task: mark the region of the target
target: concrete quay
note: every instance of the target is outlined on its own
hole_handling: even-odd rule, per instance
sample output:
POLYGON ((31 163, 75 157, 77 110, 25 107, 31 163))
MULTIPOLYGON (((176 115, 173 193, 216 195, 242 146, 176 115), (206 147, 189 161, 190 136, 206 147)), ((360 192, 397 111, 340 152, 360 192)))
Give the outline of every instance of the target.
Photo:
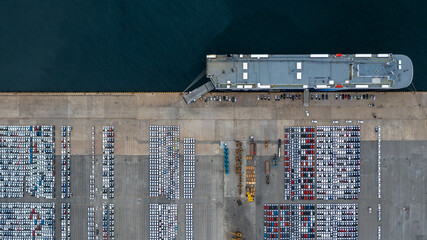
MULTIPOLYGON (((96 221, 102 230, 101 206, 103 202, 115 203, 115 239, 149 239, 149 203, 178 203, 178 239, 185 239, 185 203, 194 203, 194 229, 195 239, 231 239, 230 232, 240 230, 246 239, 263 239, 263 203, 359 203, 359 239, 377 239, 377 226, 381 225, 382 239, 427 239, 427 192, 426 188, 427 156, 427 92, 363 92, 363 94, 376 94, 376 100, 335 100, 335 93, 329 93, 329 100, 309 100, 309 107, 303 107, 303 101, 290 99, 275 101, 273 96, 280 93, 270 93, 271 100, 257 100, 257 96, 269 94, 229 92, 225 93, 211 93, 206 96, 237 96, 237 102, 199 100, 187 106, 179 93, 0 93, 0 125, 56 125, 56 159, 60 161, 60 125, 74 126, 71 135, 71 199, 60 199, 60 165, 56 165, 56 204, 57 208, 56 235, 60 240, 60 220, 59 211, 61 202, 71 202, 71 238, 87 239, 87 208, 94 205, 97 209, 96 221), (279 168, 271 169, 269 186, 265 184, 264 161, 271 158, 277 151, 277 139, 283 138, 285 126, 311 126, 332 125, 333 120, 339 121, 339 125, 361 125, 361 193, 359 199, 354 201, 283 201, 283 162, 279 162, 279 168), (181 196, 179 200, 171 201, 161 198, 150 198, 148 189, 149 147, 149 125, 180 125, 180 141, 185 137, 196 137, 196 186, 193 199, 185 199, 181 196), (243 156, 249 154, 248 137, 253 136, 258 141, 256 164, 257 183, 255 201, 249 204, 244 194, 237 195, 237 177, 234 173, 234 148, 230 148, 230 160, 231 170, 229 175, 224 175, 223 158, 220 143, 225 141, 234 147, 234 140, 243 141, 243 156), (115 199, 102 200, 102 129, 103 125, 115 125, 115 199), (91 126, 96 128, 96 151, 95 184, 98 189, 94 202, 89 199, 89 178, 91 166, 91 126), (376 126, 381 126, 381 133, 382 199, 377 199, 377 139, 376 126), (376 206, 380 202, 382 206, 382 219, 378 222, 376 206), (268 148, 263 147, 265 138, 270 140, 268 148), (367 213, 370 205, 373 213, 367 213)), ((0 202, 50 202, 50 200, 25 197, 21 199, 0 199, 0 202)))

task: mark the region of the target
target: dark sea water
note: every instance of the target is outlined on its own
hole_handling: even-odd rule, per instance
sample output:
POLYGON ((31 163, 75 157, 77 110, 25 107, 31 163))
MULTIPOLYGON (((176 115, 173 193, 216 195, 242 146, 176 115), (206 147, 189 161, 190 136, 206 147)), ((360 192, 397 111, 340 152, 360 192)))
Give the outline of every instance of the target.
POLYGON ((427 0, 358 1, 354 0, 317 1, 307 0, 256 1, 246 0, 157 0, 97 1, 93 0, 77 1, 28 1, 0 1, 0 91, 183 91, 205 67, 205 55, 211 53, 396 53, 408 55, 414 63, 414 83, 417 90, 427 90, 427 0))

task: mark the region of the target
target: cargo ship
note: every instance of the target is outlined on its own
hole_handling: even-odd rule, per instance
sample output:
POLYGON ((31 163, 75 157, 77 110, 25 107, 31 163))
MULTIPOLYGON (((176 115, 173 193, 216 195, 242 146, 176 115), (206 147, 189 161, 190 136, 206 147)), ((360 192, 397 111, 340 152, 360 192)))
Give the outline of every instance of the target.
POLYGON ((397 54, 313 54, 291 55, 249 54, 237 54, 215 55, 206 55, 206 75, 208 82, 184 97, 187 103, 202 96, 207 92, 214 90, 223 91, 296 91, 300 90, 319 91, 347 91, 370 90, 389 90, 406 88, 412 83, 413 73, 413 64, 408 56, 397 54))

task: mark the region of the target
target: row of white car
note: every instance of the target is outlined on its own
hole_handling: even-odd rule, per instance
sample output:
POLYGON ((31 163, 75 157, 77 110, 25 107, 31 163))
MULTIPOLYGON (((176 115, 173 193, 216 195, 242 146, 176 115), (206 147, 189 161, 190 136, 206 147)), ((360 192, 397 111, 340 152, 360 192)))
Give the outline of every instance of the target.
POLYGON ((71 206, 70 203, 61 203, 61 214, 60 212, 61 218, 61 240, 70 240, 71 238, 71 229, 70 206, 71 206))
POLYGON ((103 199, 114 198, 115 191, 114 182, 114 167, 115 163, 114 154, 114 126, 103 126, 103 199))
POLYGON ((44 137, 53 137, 54 135, 55 127, 53 126, 15 126, 1 125, 0 128, 0 136, 31 137, 41 136, 44 137))
POLYGON ((92 205, 91 207, 88 207, 88 240, 95 240, 96 238, 96 232, 97 224, 95 224, 95 209, 92 205))
POLYGON ((62 126, 61 129, 61 197, 64 198, 70 198, 71 196, 70 186, 71 184, 70 177, 71 179, 71 158, 70 147, 71 141, 70 137, 71 137, 72 126, 62 126))
POLYGON ((179 126, 150 126, 150 156, 149 154, 150 162, 149 170, 150 178, 149 186, 150 192, 150 196, 153 197, 163 196, 169 199, 179 199, 179 144, 179 126))
POLYGON ((188 240, 193 240, 194 238, 193 221, 193 205, 191 202, 190 204, 186 204, 186 235, 185 239, 188 240))
POLYGON ((184 166, 183 173, 184 176, 183 181, 184 185, 183 186, 183 190, 184 198, 193 198, 195 185, 196 183, 196 174, 195 167, 196 163, 195 158, 195 146, 196 148, 195 138, 184 138, 183 161, 184 166))
POLYGON ((149 215, 149 240, 170 239, 176 239, 178 231, 178 215, 177 204, 150 204, 149 215))
MULTIPOLYGON (((376 131, 378 134, 378 175, 378 199, 382 198, 381 197, 381 127, 379 126, 376 127, 376 131)), ((378 207, 377 211, 378 221, 381 221, 381 205, 382 204, 378 203, 378 207)), ((378 240, 382 239, 381 238, 381 227, 382 226, 378 225, 378 230, 377 234, 378 240)))
POLYGON ((351 203, 349 204, 317 204, 316 215, 317 235, 317 239, 323 239, 321 240, 332 239, 358 239, 358 204, 351 203))
POLYGON ((104 203, 103 206, 102 217, 103 215, 103 239, 106 240, 111 239, 109 240, 114 240, 115 231, 114 224, 115 226, 114 213, 114 204, 109 204, 109 209, 107 203, 104 203))
POLYGON ((93 125, 92 130, 92 153, 91 170, 89 182, 90 186, 90 199, 93 200, 94 200, 95 196, 95 128, 93 125))
POLYGON ((316 150, 317 158, 317 199, 329 200, 336 199, 357 199, 360 192, 360 126, 317 126, 317 132, 316 150))

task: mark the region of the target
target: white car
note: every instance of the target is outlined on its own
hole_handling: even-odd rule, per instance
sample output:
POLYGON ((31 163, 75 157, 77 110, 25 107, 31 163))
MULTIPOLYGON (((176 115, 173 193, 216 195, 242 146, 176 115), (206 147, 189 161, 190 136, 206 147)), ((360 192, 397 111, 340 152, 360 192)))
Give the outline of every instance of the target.
POLYGON ((339 121, 335 120, 331 122, 334 124, 338 124, 338 122, 339 121))
POLYGON ((309 117, 309 112, 307 111, 305 111, 307 117, 309 117))
POLYGON ((317 123, 317 120, 312 120, 312 123, 317 123))
POLYGON ((365 122, 362 120, 358 120, 358 123, 363 124, 365 122))
POLYGON ((350 120, 346 120, 346 123, 352 123, 352 121, 350 120))

